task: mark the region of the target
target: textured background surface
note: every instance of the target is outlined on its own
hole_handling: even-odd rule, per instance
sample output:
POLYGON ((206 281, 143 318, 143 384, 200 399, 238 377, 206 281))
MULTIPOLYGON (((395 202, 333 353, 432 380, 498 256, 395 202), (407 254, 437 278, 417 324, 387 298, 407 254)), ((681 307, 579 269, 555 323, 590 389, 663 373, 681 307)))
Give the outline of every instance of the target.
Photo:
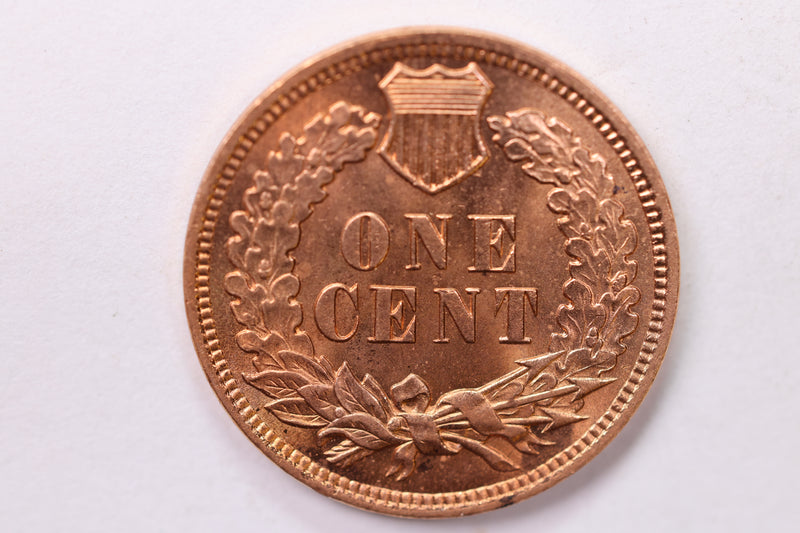
POLYGON ((795 499, 800 490, 798 391, 797 302, 800 298, 798 147, 800 139, 800 6, 784 2, 673 2, 647 7, 618 2, 448 2, 370 2, 238 2, 226 8, 198 2, 142 2, 120 7, 97 1, 66 8, 55 2, 0 2, 0 185, 0 331, 0 517, 8 530, 258 530, 409 531, 575 530, 626 531, 789 530, 797 514, 795 499), (639 412, 615 441, 589 465, 549 491, 509 508, 465 519, 416 523, 364 513, 320 496, 280 471, 243 436, 216 400, 195 357, 184 315, 181 273, 184 236, 192 200, 206 165, 228 128, 257 94, 304 59, 344 40, 381 29, 416 24, 449 24, 504 34, 550 53, 588 78, 622 110, 649 147, 669 191, 679 230, 682 263, 681 300, 673 341, 660 374, 639 412))

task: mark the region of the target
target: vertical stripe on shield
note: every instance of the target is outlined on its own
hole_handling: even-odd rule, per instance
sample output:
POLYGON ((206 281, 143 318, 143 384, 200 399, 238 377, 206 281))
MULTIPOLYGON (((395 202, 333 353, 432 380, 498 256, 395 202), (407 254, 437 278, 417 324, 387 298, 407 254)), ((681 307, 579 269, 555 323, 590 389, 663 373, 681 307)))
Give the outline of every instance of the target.
POLYGON ((390 143, 385 150, 406 175, 426 186, 435 188, 471 169, 477 159, 483 155, 477 145, 474 130, 476 117, 467 115, 429 114, 399 114, 394 119, 394 129, 390 143))

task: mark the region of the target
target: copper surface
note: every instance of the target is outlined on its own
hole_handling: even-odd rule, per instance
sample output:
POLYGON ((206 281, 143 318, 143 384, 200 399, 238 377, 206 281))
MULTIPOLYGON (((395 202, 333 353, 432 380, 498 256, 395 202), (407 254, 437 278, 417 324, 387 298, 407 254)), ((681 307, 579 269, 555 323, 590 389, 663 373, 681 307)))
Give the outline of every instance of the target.
POLYGON ((310 61, 269 88, 246 111, 223 142, 206 173, 196 199, 186 242, 185 291, 188 317, 199 358, 219 399, 245 434, 285 471, 322 493, 368 510, 415 517, 456 516, 502 507, 546 489, 584 465, 618 433, 643 399, 664 357, 677 304, 679 262, 675 226, 664 186, 645 146, 618 110, 591 85, 558 61, 516 42, 470 31, 419 29, 391 32, 355 41, 310 61))

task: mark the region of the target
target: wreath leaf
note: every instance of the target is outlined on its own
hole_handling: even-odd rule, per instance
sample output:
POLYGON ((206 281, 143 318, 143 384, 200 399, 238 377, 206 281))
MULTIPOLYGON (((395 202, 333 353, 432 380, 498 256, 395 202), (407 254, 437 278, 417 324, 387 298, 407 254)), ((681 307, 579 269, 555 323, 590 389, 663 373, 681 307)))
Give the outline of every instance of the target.
POLYGON ((268 370, 254 374, 243 374, 244 379, 251 385, 271 397, 277 399, 289 396, 297 396, 297 391, 301 388, 309 384, 309 379, 299 373, 279 370, 268 370))
POLYGON ((356 443, 369 449, 375 450, 383 448, 391 444, 396 444, 403 441, 394 435, 376 418, 365 413, 354 413, 337 418, 318 433, 320 437, 339 435, 349 439, 356 443))
POLYGON ((334 378, 325 367, 312 358, 293 351, 286 350, 278 353, 278 357, 286 368, 305 374, 310 379, 308 380, 322 383, 330 383, 334 378))
MULTIPOLYGON (((387 417, 391 416, 396 411, 392 405, 386 393, 374 377, 367 373, 362 380, 362 384, 378 401, 386 416, 387 417)), ((380 417, 378 417, 384 419, 386 418, 380 417)))
POLYGON ((566 253, 579 261, 570 263, 570 271, 574 279, 581 281, 585 285, 593 289, 601 291, 608 284, 607 280, 610 274, 610 263, 606 253, 602 250, 595 252, 592 247, 591 243, 583 239, 578 238, 574 238, 569 240, 566 246, 566 253))
POLYGON ((345 362, 335 371, 326 357, 315 356, 310 338, 300 328, 304 316, 296 297, 300 288, 291 253, 300 242, 300 225, 326 196, 324 187, 346 163, 361 160, 375 142, 380 117, 340 101, 307 123, 302 136, 281 135, 278 150, 268 153, 263 169, 253 173, 253 185, 243 193, 244 210, 233 212, 229 222, 234 233, 225 246, 235 270, 224 278, 233 316, 243 327, 235 339, 242 350, 254 354, 255 373, 242 373, 243 379, 271 399, 264 407, 285 424, 319 429, 317 436, 341 438, 324 453, 329 462, 346 466, 380 449, 394 447, 392 462, 386 474, 400 480, 413 474, 419 454, 452 454, 466 448, 499 472, 520 469, 521 454, 537 454, 541 447, 554 444, 531 430, 535 425, 539 433, 587 419, 580 413, 584 396, 616 380, 600 376, 615 366, 618 357, 626 348, 622 341, 635 330, 639 318, 634 309, 641 292, 632 285, 638 265, 629 257, 637 247, 636 226, 625 217, 623 205, 612 198, 616 190, 603 158, 587 150, 568 126, 528 107, 487 119, 495 140, 524 173, 551 187, 547 203, 565 240, 569 277, 561 289, 567 301, 557 309, 556 322, 561 331, 551 333, 551 353, 524 357, 520 367, 478 388, 446 392, 433 405, 425 381, 412 373, 391 388, 391 397, 369 373, 360 382, 345 362), (500 438, 517 449, 494 447, 500 438))
POLYGON ((569 350, 576 345, 581 346, 592 328, 599 328, 605 320, 605 309, 592 301, 592 291, 583 283, 575 279, 571 279, 565 284, 563 292, 570 302, 568 305, 561 305, 558 310, 557 321, 563 332, 553 334, 551 346, 554 350, 569 350))
POLYGON ((298 392, 315 411, 329 421, 335 420, 340 415, 341 409, 338 404, 338 401, 331 385, 309 384, 298 389, 298 392))
POLYGON ((638 324, 639 316, 630 309, 640 300, 640 292, 634 287, 626 287, 615 295, 607 293, 601 298, 601 302, 610 312, 605 329, 606 333, 604 347, 619 356, 627 347, 621 342, 623 338, 634 332, 638 324))
POLYGON ((288 424, 307 428, 324 427, 329 422, 312 410, 302 397, 292 398, 281 399, 270 402, 264 406, 268 410, 281 421, 288 424))
POLYGON ((334 391, 342 406, 350 413, 368 413, 381 420, 386 420, 387 416, 379 401, 356 379, 345 361, 338 371, 334 384, 334 391))

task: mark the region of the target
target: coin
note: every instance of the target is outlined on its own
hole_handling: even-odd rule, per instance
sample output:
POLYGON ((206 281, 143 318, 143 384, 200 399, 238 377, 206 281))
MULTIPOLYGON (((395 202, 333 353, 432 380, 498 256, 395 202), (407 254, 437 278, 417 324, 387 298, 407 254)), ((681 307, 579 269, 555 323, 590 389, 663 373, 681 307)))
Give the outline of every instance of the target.
POLYGON ((191 217, 185 251, 185 298, 191 331, 201 363, 216 394, 240 428, 274 463, 321 493, 369 510, 414 517, 456 516, 498 508, 540 492, 578 470, 615 437, 643 399, 663 359, 677 306, 679 269, 677 236, 666 191, 646 147, 618 110, 592 86, 560 62, 514 41, 470 31, 411 29, 356 40, 304 64, 258 97, 225 138, 204 176, 191 217))

